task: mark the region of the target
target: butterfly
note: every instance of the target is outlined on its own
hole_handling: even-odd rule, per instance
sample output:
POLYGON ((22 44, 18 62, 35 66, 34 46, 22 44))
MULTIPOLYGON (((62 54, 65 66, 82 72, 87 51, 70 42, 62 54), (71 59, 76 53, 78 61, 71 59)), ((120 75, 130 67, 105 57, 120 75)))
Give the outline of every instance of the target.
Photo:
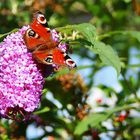
POLYGON ((35 13, 34 16, 32 23, 30 25, 29 29, 27 29, 23 37, 25 44, 26 45, 28 50, 32 52, 32 56, 40 63, 42 63, 46 65, 52 65, 54 64, 58 66, 65 66, 71 69, 76 67, 76 63, 69 57, 67 53, 61 50, 58 46, 60 42, 54 41, 52 35, 50 28, 48 27, 48 23, 44 15, 39 11, 35 13))

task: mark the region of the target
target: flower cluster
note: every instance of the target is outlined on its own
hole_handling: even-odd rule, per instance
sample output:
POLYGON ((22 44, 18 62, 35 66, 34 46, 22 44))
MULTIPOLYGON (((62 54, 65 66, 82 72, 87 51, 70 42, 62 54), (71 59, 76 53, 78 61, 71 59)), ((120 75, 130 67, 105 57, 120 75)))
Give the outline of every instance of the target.
POLYGON ((52 30, 51 31, 52 35, 52 39, 57 42, 59 42, 58 47, 59 48, 64 52, 66 52, 68 49, 68 45, 65 43, 60 42, 59 35, 59 33, 54 29, 52 30))
POLYGON ((33 60, 32 55, 30 52, 28 52, 27 48, 24 43, 23 39, 23 35, 27 29, 29 27, 24 27, 17 32, 7 36, 4 40, 0 45, 0 115, 6 118, 11 118, 16 117, 17 114, 23 115, 23 112, 32 112, 37 108, 39 104, 44 81, 43 78, 41 71, 38 67, 37 63, 33 60))
MULTIPOLYGON (((29 27, 25 26, 24 27, 19 30, 19 31, 7 36, 4 40, 0 45, 0 116, 7 118, 16 119, 16 116, 22 115, 24 118, 26 113, 28 113, 28 114, 32 112, 38 107, 40 100, 44 82, 42 73, 38 63, 32 58, 32 54, 28 51, 26 46, 24 43, 23 36, 25 32, 29 27)), ((58 48, 65 52, 67 51, 67 46, 65 43, 61 43, 59 39, 59 35, 55 30, 51 30, 53 40, 59 43, 58 48)), ((52 74, 53 69, 51 67, 49 74, 48 75, 52 74)), ((53 68, 57 68, 57 66, 56 65, 52 65, 53 68)), ((49 67, 47 70, 49 71, 49 67)))

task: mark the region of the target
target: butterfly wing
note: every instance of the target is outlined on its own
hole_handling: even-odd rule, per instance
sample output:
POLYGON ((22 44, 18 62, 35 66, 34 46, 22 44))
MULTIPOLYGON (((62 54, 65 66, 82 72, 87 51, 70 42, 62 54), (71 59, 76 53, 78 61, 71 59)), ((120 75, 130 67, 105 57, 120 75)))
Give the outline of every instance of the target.
POLYGON ((48 27, 47 21, 45 17, 41 12, 36 12, 33 21, 30 25, 30 28, 25 32, 24 36, 24 40, 26 45, 29 50, 34 50, 39 47, 41 46, 48 49, 54 48, 59 44, 52 39, 52 35, 49 28, 48 27))
POLYGON ((45 43, 44 39, 40 36, 33 30, 30 28, 28 29, 27 29, 23 37, 24 39, 24 41, 26 45, 29 50, 34 50, 38 48, 38 46, 45 44, 45 43))
POLYGON ((55 64, 59 64, 62 65, 62 64, 70 68, 71 69, 76 67, 76 63, 68 56, 69 55, 63 52, 59 49, 54 49, 53 52, 53 61, 55 64))
POLYGON ((75 62, 65 53, 60 50, 61 49, 56 48, 55 49, 44 51, 34 51, 33 53, 33 57, 39 62, 43 63, 47 65, 51 65, 55 64, 59 66, 63 66, 61 65, 69 67, 71 70, 71 68, 75 68, 76 66, 75 62))
POLYGON ((61 65, 65 65, 65 59, 62 51, 59 50, 61 49, 53 49, 53 54, 52 52, 53 56, 53 62, 56 64, 61 65))

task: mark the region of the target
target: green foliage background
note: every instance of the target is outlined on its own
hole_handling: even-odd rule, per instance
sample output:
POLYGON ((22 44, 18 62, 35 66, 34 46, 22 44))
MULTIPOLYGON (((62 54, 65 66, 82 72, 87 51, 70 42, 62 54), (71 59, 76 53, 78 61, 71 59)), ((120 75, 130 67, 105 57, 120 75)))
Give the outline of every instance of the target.
MULTIPOLYGON (((138 10, 138 5, 140 8, 140 2, 136 0, 59 0, 0 0, 0 32, 1 42, 6 33, 30 23, 32 19, 32 14, 35 10, 39 10, 45 13, 51 28, 55 28, 65 36, 63 41, 69 41, 75 55, 80 58, 80 62, 77 62, 78 68, 75 70, 70 72, 65 69, 57 73, 52 77, 45 78, 46 80, 44 87, 42 99, 39 109, 34 114, 34 118, 28 122, 17 122, 1 119, 0 124, 0 139, 5 140, 13 139, 14 140, 27 139, 26 131, 29 125, 32 125, 43 130, 43 134, 31 140, 40 140, 44 138, 48 138, 48 140, 61 140, 70 139, 74 140, 103 139, 102 134, 106 134, 112 140, 132 140, 140 139, 140 116, 139 112, 140 102, 140 63, 131 63, 131 59, 134 58, 140 61, 140 31, 139 33, 140 25, 140 18, 138 10), (89 105, 87 99, 90 95, 91 91, 94 87, 94 76, 106 66, 111 66, 115 68, 118 81, 122 88, 119 92, 110 86, 102 85, 95 86, 102 91, 107 98, 112 99, 112 95, 116 97, 116 101, 112 100, 114 105, 110 106, 107 102, 102 103, 98 102, 95 107, 104 107, 103 111, 97 112, 93 109, 94 107, 89 105), (58 107, 53 100, 49 100, 46 96, 51 93, 55 99, 60 102, 61 107, 58 107), (83 71, 90 68, 90 72, 87 77, 81 78, 79 71, 83 71), (117 120, 121 116, 122 110, 126 115, 124 120, 117 120), (103 125, 103 122, 108 122, 112 125, 111 129, 103 125), (81 63, 85 59, 92 64, 86 65, 81 63), (137 53, 132 55, 131 51, 136 49, 137 53), (50 130, 46 129, 46 126, 51 128, 50 130), (133 112, 138 114, 136 117, 133 112), (85 84, 84 80, 89 82, 85 84), (74 35, 76 32, 76 38, 74 35)), ((29 132, 33 134, 37 132, 29 132)), ((110 79, 113 77, 107 77, 110 79)))

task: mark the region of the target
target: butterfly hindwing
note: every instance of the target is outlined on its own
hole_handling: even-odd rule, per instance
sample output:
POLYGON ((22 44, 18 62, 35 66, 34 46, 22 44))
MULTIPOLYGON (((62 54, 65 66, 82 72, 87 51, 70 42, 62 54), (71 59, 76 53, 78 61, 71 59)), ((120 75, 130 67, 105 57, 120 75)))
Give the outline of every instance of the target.
POLYGON ((76 66, 75 62, 65 53, 60 50, 61 49, 56 48, 54 49, 53 49, 49 51, 37 51, 33 52, 33 54, 34 58, 40 62, 43 62, 44 64, 51 65, 53 64, 66 66, 70 68, 71 70, 71 68, 75 68, 76 66))

